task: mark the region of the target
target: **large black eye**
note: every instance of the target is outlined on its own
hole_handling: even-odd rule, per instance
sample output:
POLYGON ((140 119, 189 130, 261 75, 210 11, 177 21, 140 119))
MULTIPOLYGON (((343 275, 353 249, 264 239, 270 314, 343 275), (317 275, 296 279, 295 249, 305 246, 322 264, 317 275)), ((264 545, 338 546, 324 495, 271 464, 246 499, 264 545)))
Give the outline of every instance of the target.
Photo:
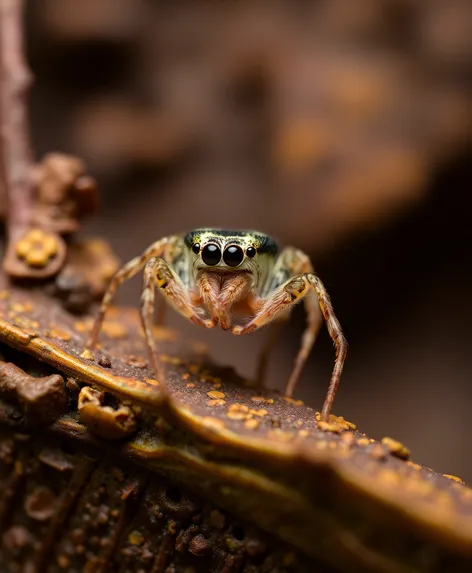
POLYGON ((249 258, 253 258, 256 254, 257 251, 256 251, 255 247, 251 246, 247 248, 246 253, 246 254, 249 258))
POLYGON ((192 246, 192 251, 196 254, 198 254, 200 251, 200 244, 198 243, 194 243, 192 246))
POLYGON ((221 251, 219 247, 215 244, 209 243, 203 248, 202 253, 202 259, 205 264, 209 266, 213 266, 218 264, 221 259, 221 251))
POLYGON ((244 254, 241 247, 235 245, 231 245, 226 248, 224 252, 223 257, 224 261, 228 266, 233 267, 240 265, 244 258, 244 254))

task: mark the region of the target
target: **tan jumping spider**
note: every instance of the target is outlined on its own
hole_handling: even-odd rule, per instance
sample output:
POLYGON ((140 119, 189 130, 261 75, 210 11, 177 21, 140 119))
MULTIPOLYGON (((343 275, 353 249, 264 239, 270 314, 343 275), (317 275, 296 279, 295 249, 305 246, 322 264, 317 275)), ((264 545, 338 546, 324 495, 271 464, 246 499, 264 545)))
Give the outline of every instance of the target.
MULTIPOLYGON (((274 320, 279 325, 289 317, 292 308, 299 300, 304 299, 308 322, 296 360, 285 391, 288 396, 292 395, 302 368, 314 343, 324 317, 330 335, 336 347, 336 355, 330 383, 323 407, 321 418, 326 421, 331 411, 347 352, 347 344, 327 293, 321 281, 315 274, 308 256, 298 249, 286 247, 279 253, 277 243, 269 236, 260 232, 203 228, 192 231, 185 235, 169 236, 154 243, 141 255, 128 262, 113 277, 103 298, 89 342, 90 347, 95 346, 105 315, 120 284, 131 278, 144 268, 144 278, 141 299, 141 317, 152 365, 159 379, 159 361, 152 333, 155 291, 156 286, 171 306, 193 323, 208 328, 218 326, 237 335, 248 334, 274 320)), ((274 333, 260 354, 258 366, 258 379, 261 384, 264 377, 268 355, 275 340, 274 333)))

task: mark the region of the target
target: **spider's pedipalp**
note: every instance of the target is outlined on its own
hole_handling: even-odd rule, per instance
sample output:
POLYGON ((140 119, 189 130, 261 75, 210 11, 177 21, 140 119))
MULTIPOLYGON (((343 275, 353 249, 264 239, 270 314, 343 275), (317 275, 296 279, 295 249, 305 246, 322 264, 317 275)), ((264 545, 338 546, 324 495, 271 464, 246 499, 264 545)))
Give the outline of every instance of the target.
POLYGON ((252 275, 245 273, 236 273, 223 279, 217 273, 201 272, 197 275, 196 284, 203 303, 207 308, 215 324, 219 323, 223 330, 231 330, 233 323, 233 312, 236 306, 241 300, 246 298, 252 288, 253 282, 252 275))

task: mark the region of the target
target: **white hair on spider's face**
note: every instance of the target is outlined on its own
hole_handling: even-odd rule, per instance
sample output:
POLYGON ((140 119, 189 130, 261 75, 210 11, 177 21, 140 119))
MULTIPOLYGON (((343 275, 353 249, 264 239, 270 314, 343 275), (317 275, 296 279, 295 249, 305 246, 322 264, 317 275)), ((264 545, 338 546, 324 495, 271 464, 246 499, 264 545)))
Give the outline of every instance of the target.
POLYGON ((220 273, 249 273, 253 275, 255 287, 262 288, 274 264, 278 251, 278 245, 270 236, 257 231, 245 230, 234 230, 203 228, 189 232, 184 238, 184 243, 192 254, 190 258, 192 267, 191 272, 195 278, 201 271, 220 273))

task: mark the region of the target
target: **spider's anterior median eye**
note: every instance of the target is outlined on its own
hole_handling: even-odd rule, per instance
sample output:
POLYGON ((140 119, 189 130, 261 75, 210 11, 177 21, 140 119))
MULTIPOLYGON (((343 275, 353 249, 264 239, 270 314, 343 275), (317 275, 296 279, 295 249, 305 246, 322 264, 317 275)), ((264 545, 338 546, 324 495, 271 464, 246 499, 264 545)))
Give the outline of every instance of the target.
POLYGON ((246 253, 246 254, 249 258, 253 258, 256 254, 257 251, 256 251, 255 247, 251 246, 247 248, 246 253))
POLYGON ((223 255, 223 259, 226 264, 231 267, 235 267, 241 264, 244 258, 244 253, 241 247, 234 245, 229 245, 225 250, 223 255))
POLYGON ((218 264, 221 259, 221 251, 217 244, 208 243, 202 250, 202 259, 205 264, 209 266, 213 266, 218 264))
POLYGON ((198 243, 194 243, 192 246, 192 251, 196 254, 198 254, 200 251, 200 244, 198 243))

